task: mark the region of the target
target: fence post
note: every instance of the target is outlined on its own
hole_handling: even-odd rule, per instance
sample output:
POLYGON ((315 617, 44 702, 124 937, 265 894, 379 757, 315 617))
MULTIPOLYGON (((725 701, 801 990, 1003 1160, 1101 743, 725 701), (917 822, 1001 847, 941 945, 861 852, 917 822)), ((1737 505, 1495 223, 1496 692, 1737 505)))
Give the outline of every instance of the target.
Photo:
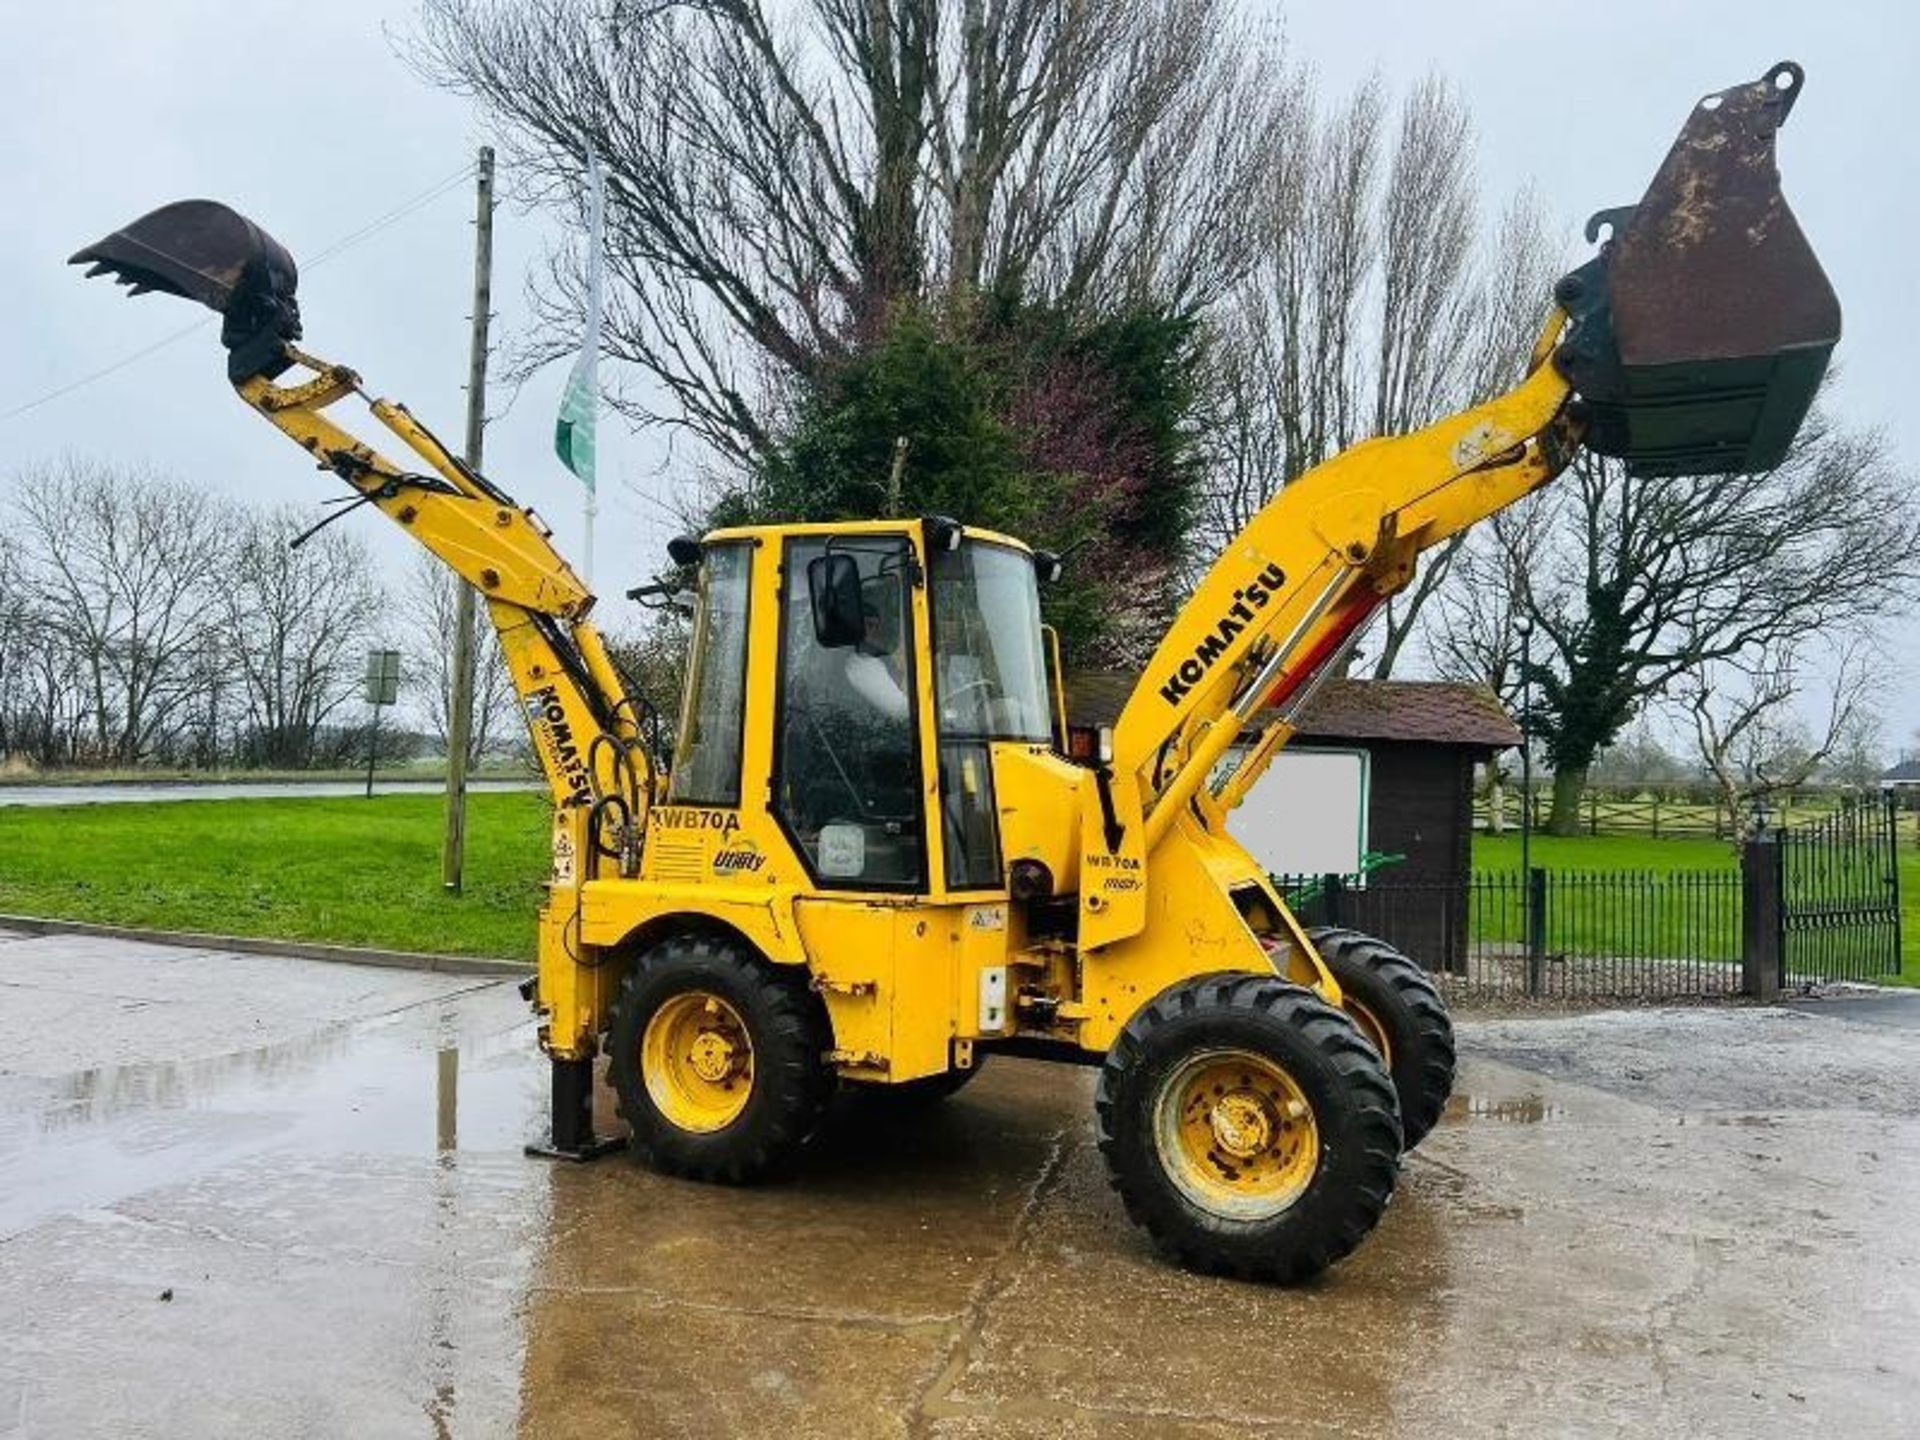
POLYGON ((1328 874, 1323 877, 1323 894, 1325 922, 1328 927, 1342 927, 1346 924, 1344 899, 1346 888, 1345 877, 1338 874, 1328 874))
POLYGON ((1541 867, 1533 867, 1527 873, 1525 917, 1526 921, 1527 995, 1538 996, 1543 988, 1547 925, 1548 883, 1547 871, 1541 867))
POLYGON ((1887 876, 1891 891, 1891 911, 1893 919, 1893 938, 1892 951, 1895 968, 1903 966, 1904 944, 1902 931, 1903 909, 1900 887, 1900 870, 1898 848, 1898 811, 1894 792, 1886 791, 1882 798, 1887 837, 1887 876))
POLYGON ((1742 995, 1764 1001, 1776 1000, 1783 971, 1783 948, 1781 852, 1773 831, 1762 828, 1742 846, 1742 995))

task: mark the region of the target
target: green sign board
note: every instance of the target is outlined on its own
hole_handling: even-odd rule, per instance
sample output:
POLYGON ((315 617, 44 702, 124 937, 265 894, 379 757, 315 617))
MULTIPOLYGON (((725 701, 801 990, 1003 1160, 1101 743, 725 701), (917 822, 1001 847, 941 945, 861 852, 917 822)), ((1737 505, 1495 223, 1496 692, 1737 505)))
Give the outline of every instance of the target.
POLYGON ((365 695, 367 703, 377 706, 390 705, 396 703, 400 674, 401 655, 398 650, 379 649, 368 652, 365 680, 365 695))

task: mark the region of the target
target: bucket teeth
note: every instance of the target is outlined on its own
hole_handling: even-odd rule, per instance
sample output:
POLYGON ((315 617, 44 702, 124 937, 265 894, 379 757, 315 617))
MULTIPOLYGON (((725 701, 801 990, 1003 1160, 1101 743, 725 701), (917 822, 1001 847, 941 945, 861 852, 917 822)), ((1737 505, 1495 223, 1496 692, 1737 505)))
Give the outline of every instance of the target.
POLYGON ((229 375, 236 383, 255 375, 276 375, 287 367, 286 345, 301 336, 296 295, 299 272, 290 254, 272 237, 232 209, 212 201, 190 199, 163 206, 75 253, 68 263, 88 265, 87 278, 109 275, 133 297, 160 291, 200 302, 223 316, 222 340, 229 350, 229 375))

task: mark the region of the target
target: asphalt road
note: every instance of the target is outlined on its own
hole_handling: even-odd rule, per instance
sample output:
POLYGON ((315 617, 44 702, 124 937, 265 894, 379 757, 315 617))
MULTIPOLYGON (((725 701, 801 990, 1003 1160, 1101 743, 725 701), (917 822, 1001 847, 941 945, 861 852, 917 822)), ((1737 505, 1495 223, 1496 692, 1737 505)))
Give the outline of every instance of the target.
MULTIPOLYGON (((48 806, 253 798, 333 797, 365 794, 365 781, 294 781, 290 782, 234 782, 228 783, 168 782, 86 785, 0 785, 0 806, 48 806)), ((375 778, 375 794, 443 793, 444 780, 394 780, 375 778)), ((468 789, 479 792, 541 789, 542 783, 534 780, 470 780, 468 789)))
POLYGON ((1786 1009, 1693 1009, 1466 1023, 1462 1090, 1444 1124, 1413 1158, 1384 1224, 1358 1255, 1315 1286, 1288 1292, 1195 1277, 1165 1266, 1124 1221, 1091 1142, 1087 1072, 1000 1061, 940 1112, 900 1125, 841 1116, 794 1183, 740 1192, 659 1179, 622 1158, 571 1167, 521 1157, 542 1122, 544 1074, 520 1000, 506 983, 51 936, 0 941, 0 1435, 681 1436, 1178 1437, 1477 1434, 1910 1436, 1920 1430, 1920 1134, 1911 1099, 1920 1035, 1893 1001, 1786 1009))

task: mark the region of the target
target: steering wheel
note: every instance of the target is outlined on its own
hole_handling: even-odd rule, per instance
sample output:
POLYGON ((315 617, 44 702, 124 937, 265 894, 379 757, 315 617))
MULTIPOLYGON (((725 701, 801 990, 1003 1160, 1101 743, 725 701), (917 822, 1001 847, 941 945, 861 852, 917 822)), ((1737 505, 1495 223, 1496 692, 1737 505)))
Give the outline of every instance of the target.
MULTIPOLYGON (((961 698, 977 690, 992 689, 1000 698, 1004 698, 1004 692, 998 679, 983 676, 963 683, 949 691, 946 696, 944 708, 950 711, 958 711, 961 698)), ((996 697, 987 695, 987 700, 996 697)))

